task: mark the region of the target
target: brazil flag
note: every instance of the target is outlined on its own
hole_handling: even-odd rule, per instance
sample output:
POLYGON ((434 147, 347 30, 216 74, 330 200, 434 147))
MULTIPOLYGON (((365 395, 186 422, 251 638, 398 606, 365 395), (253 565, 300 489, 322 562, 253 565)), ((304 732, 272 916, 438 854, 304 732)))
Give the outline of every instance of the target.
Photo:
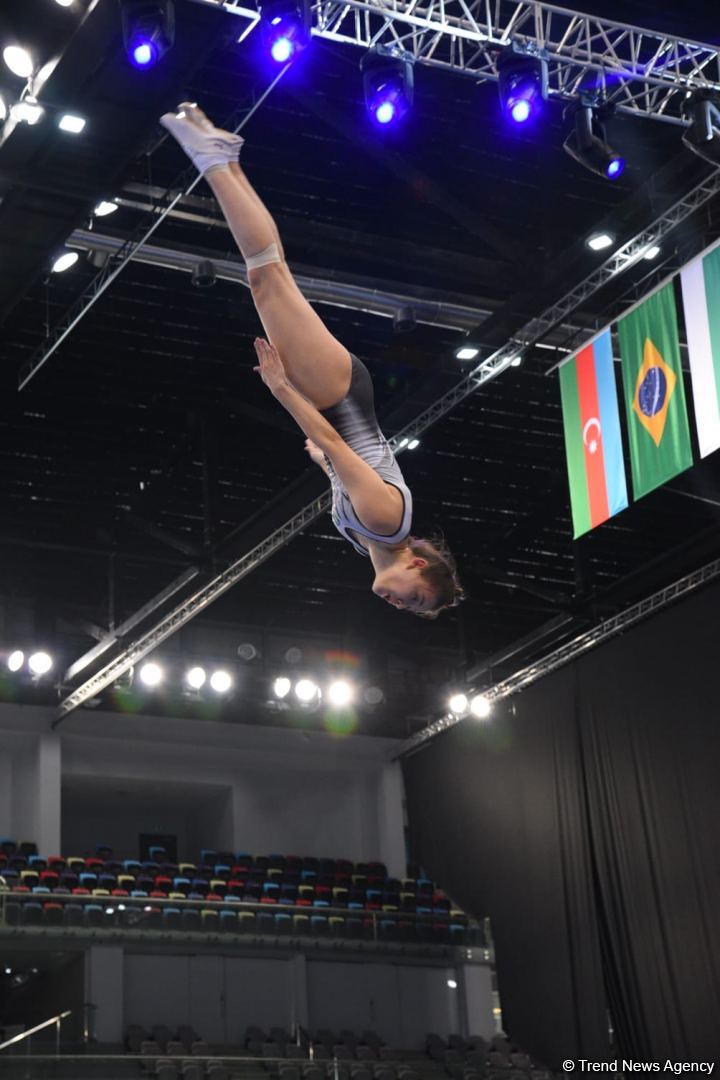
POLYGON ((620 320, 618 325, 625 403, 630 445, 633 489, 636 500, 692 465, 692 454, 680 358, 676 308, 673 285, 671 281, 620 320))

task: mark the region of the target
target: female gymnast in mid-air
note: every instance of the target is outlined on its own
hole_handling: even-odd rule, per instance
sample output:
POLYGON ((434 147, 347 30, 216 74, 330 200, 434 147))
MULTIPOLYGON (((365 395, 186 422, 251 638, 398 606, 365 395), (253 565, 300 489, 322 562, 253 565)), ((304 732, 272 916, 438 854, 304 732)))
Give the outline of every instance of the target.
POLYGON ((194 104, 185 103, 160 119, 207 181, 220 206, 245 261, 253 299, 268 339, 255 339, 259 375, 273 395, 293 417, 306 436, 305 448, 312 460, 326 472, 332 484, 332 517, 337 530, 361 553, 370 557, 375 571, 372 591, 395 607, 434 619, 443 608, 454 606, 464 597, 453 558, 442 543, 411 536, 412 498, 394 456, 376 421, 372 382, 365 365, 336 340, 301 293, 287 265, 275 222, 237 163, 243 138, 216 128, 194 104))

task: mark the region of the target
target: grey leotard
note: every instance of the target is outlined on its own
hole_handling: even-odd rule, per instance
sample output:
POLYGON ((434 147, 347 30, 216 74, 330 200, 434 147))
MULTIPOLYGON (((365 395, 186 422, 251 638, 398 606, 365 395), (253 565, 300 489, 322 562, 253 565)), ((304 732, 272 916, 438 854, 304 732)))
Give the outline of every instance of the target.
POLYGON ((399 490, 403 499, 403 514, 399 528, 391 535, 375 534, 363 525, 355 512, 347 492, 341 483, 327 457, 326 461, 332 485, 332 519, 337 530, 364 556, 368 551, 351 535, 351 531, 365 538, 387 544, 399 543, 409 535, 411 527, 412 497, 390 447, 378 426, 374 408, 374 395, 371 377, 365 365, 355 356, 351 354, 352 365, 351 382, 347 396, 336 405, 321 412, 355 453, 370 465, 382 479, 399 490))

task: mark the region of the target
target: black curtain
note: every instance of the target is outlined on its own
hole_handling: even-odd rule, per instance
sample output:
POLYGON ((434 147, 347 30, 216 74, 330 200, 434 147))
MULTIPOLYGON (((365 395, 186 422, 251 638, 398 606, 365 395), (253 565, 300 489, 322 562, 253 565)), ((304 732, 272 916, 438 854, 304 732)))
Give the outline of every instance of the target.
POLYGON ((476 915, 491 917, 498 961, 498 978, 506 1029, 536 1059, 557 1068, 565 1057, 604 1060, 621 1053, 639 1060, 715 1060, 720 1054, 720 707, 717 686, 720 590, 716 585, 683 601, 500 704, 489 723, 466 720, 404 760, 412 853, 451 895, 476 915), (607 1007, 612 1017, 617 1045, 611 1053, 607 1032, 607 1007))

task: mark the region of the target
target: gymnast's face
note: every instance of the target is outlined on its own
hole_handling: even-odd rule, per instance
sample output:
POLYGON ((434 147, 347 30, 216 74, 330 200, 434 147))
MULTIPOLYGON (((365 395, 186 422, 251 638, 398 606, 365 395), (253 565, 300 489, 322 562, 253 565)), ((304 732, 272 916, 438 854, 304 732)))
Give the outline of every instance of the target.
POLYGON ((423 569, 428 565, 426 559, 409 554, 406 558, 392 566, 377 572, 372 588, 373 592, 396 608, 414 611, 426 611, 434 608, 435 600, 432 587, 422 576, 423 569))

